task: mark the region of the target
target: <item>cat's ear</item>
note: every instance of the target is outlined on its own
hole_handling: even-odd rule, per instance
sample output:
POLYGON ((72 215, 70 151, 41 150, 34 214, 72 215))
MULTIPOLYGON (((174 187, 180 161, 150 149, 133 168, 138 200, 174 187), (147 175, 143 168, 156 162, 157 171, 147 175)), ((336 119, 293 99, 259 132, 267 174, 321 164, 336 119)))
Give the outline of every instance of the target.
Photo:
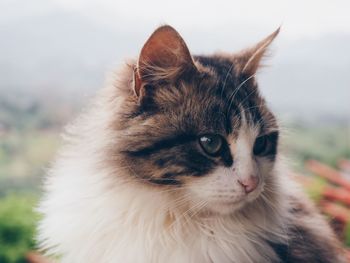
POLYGON ((244 50, 239 53, 235 58, 237 62, 238 68, 238 72, 247 76, 254 76, 261 65, 261 63, 263 59, 267 52, 268 48, 273 41, 279 33, 280 29, 279 27, 278 29, 261 41, 252 47, 244 50))
POLYGON ((195 65, 188 49, 183 39, 175 29, 167 25, 158 28, 150 37, 144 45, 141 51, 134 73, 134 90, 137 96, 139 96, 144 85, 155 83, 161 81, 170 83, 181 77, 183 74, 195 69, 195 65))

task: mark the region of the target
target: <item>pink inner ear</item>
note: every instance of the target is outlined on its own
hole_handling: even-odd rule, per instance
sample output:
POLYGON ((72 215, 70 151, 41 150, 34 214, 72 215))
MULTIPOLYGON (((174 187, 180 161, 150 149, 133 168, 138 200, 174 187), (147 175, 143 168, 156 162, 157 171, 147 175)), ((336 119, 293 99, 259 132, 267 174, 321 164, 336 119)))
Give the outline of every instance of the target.
POLYGON ((159 80, 172 80, 188 69, 195 67, 189 51, 184 41, 176 30, 169 26, 162 26, 153 33, 142 48, 138 63, 137 72, 135 79, 135 91, 138 96, 143 82, 151 82, 159 80))
POLYGON ((142 63, 148 65, 148 64, 161 67, 171 67, 179 65, 181 58, 184 54, 181 54, 183 48, 178 38, 175 33, 170 31, 171 32, 159 32, 149 39, 149 40, 143 48, 140 57, 140 64, 142 63))
POLYGON ((159 67, 169 68, 181 66, 187 63, 193 63, 190 53, 185 43, 181 37, 176 30, 169 26, 162 26, 155 31, 148 40, 142 48, 139 60, 139 66, 145 65, 149 65, 159 67))

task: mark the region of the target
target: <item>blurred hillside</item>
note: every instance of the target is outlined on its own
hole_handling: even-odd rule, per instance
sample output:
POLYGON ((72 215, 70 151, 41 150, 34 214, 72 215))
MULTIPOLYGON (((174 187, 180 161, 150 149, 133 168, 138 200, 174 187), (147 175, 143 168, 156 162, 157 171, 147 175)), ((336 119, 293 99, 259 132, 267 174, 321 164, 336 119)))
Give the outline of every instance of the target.
POLYGON ((40 178, 55 148, 59 130, 61 125, 60 121, 66 119, 55 107, 54 112, 47 103, 33 98, 23 97, 6 97, 4 96, 0 98, 0 197, 14 191, 32 191, 37 190, 40 182, 40 178))

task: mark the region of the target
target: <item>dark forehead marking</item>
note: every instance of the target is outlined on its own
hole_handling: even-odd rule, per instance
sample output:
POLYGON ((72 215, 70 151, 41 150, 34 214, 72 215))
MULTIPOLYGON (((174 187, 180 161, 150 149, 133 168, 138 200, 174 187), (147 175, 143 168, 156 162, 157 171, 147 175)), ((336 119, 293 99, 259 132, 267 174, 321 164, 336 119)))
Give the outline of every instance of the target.
POLYGON ((222 92, 228 90, 236 86, 238 82, 238 80, 235 74, 234 63, 228 59, 212 56, 213 57, 198 56, 194 58, 199 62, 205 67, 210 69, 214 74, 213 78, 215 78, 216 86, 217 90, 222 98, 222 92), (225 90, 222 89, 225 88, 225 90))
POLYGON ((232 133, 233 129, 238 127, 237 123, 239 124, 240 117, 239 102, 237 98, 243 97, 239 95, 245 91, 238 90, 236 95, 236 88, 239 87, 239 83, 240 79, 235 72, 235 64, 229 59, 224 57, 216 56, 195 56, 194 58, 205 67, 209 68, 214 74, 213 78, 216 78, 216 86, 211 88, 213 96, 215 94, 217 99, 221 101, 222 107, 222 111, 226 116, 226 121, 225 125, 227 133, 232 133), (233 117, 235 119, 233 122, 233 117))
POLYGON ((264 100, 260 95, 258 87, 253 77, 238 73, 236 68, 238 65, 234 63, 232 59, 224 56, 214 55, 216 56, 198 56, 194 57, 201 65, 210 69, 210 71, 214 73, 212 78, 216 79, 216 83, 215 87, 211 87, 211 94, 215 94, 216 99, 220 99, 221 103, 223 106, 226 116, 226 123, 227 133, 231 133, 241 125, 242 114, 244 114, 248 125, 259 126, 261 130, 270 127, 276 127, 275 119, 267 107, 264 100))
POLYGON ((260 111, 265 105, 259 105, 261 101, 259 98, 260 97, 258 89, 254 81, 248 81, 252 76, 237 75, 235 68, 237 66, 228 58, 217 56, 208 57, 202 56, 195 57, 203 66, 208 67, 215 72, 215 76, 218 80, 217 90, 220 94, 220 98, 224 100, 227 108, 228 121, 230 122, 233 116, 239 119, 241 118, 241 114, 245 114, 248 122, 252 124, 260 124, 263 116, 260 111))
POLYGON ((211 57, 207 56, 194 56, 195 60, 199 61, 203 66, 208 67, 209 67, 215 70, 218 76, 219 77, 223 77, 222 76, 226 78, 226 76, 231 78, 232 80, 235 76, 234 75, 235 70, 234 66, 235 66, 233 62, 228 59, 214 56, 211 57))

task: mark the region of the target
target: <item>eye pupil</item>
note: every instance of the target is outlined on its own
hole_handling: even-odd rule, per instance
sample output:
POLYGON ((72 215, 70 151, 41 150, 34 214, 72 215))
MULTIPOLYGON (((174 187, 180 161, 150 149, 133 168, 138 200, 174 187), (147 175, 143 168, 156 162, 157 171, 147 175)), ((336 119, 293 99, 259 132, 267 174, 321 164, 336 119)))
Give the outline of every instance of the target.
POLYGON ((204 135, 199 138, 199 143, 203 150, 209 155, 215 156, 219 154, 221 150, 223 143, 222 139, 220 135, 204 135))

